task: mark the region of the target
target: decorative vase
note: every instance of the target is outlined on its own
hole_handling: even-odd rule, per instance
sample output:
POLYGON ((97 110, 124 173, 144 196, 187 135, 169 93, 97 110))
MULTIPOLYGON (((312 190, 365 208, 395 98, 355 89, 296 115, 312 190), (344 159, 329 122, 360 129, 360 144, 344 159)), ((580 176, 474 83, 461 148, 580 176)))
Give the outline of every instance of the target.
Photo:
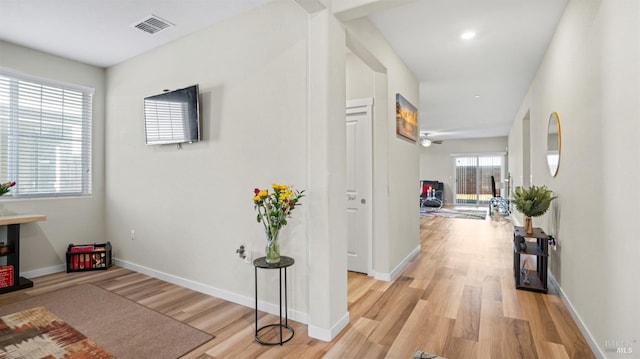
POLYGON ((278 239, 279 231, 275 231, 271 233, 267 232, 267 241, 265 251, 265 257, 266 262, 272 264, 280 262, 280 251, 278 239))
POLYGON ((517 239, 518 246, 520 250, 526 250, 527 248, 526 242, 524 237, 520 236, 519 236, 515 239, 517 239))
POLYGON ((528 216, 525 216, 524 219, 524 224, 525 232, 528 234, 532 234, 533 232, 533 230, 532 217, 528 216))

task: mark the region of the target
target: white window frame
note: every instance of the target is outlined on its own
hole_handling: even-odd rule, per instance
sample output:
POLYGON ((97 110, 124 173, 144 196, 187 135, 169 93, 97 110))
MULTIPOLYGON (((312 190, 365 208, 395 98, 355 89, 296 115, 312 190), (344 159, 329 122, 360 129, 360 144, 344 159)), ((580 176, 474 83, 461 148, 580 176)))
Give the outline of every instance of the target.
MULTIPOLYGON (((92 142, 93 88, 44 79, 1 67, 0 74, 4 79, 0 80, 8 84, 8 103, 0 102, 0 182, 15 181, 16 185, 11 191, 0 198, 65 197, 74 196, 90 196, 92 192, 92 142), (20 115, 19 105, 15 103, 19 92, 17 85, 20 81, 40 87, 39 98, 44 100, 51 101, 57 106, 61 106, 64 110, 45 113, 41 108, 46 106, 43 101, 36 112, 31 111, 30 121, 34 122, 33 114, 39 114, 40 118, 33 127, 25 126, 20 115), (76 127, 75 134, 70 129, 72 118, 64 113, 72 107, 65 103, 67 94, 83 99, 78 102, 81 121, 77 121, 77 114, 72 124, 76 127), (51 175, 41 182, 37 181, 42 171, 40 154, 44 155, 43 164, 50 162, 55 153, 54 163, 56 179, 51 189, 51 175), (20 162, 20 145, 28 144, 38 148, 31 152, 31 165, 22 168, 20 162), (53 88, 63 93, 62 99, 57 102, 53 95, 47 98, 43 87, 53 88), (29 185, 21 184, 21 173, 29 179, 29 185), (52 116, 54 124, 46 121, 46 115, 59 114, 59 117, 52 116), (39 128, 39 133, 30 130, 28 135, 18 128, 26 129, 39 128), (44 126, 54 132, 60 132, 56 135, 45 134, 44 126), (26 174, 26 169, 32 170, 30 174, 26 174), (72 160, 70 166, 66 160, 72 160), (77 149, 69 152, 69 148, 77 149), (70 180, 68 175, 74 175, 70 180)), ((33 95, 34 100, 39 97, 33 95)))
MULTIPOLYGON (((479 168, 479 159, 483 157, 501 157, 501 166, 500 168, 502 181, 505 177, 506 165, 507 158, 505 152, 490 152, 486 153, 469 153, 451 154, 452 162, 453 184, 453 203, 457 206, 483 206, 490 202, 479 198, 479 189, 480 183, 479 173, 476 172, 476 177, 475 181, 476 185, 476 198, 471 204, 470 202, 464 203, 459 203, 457 197, 457 180, 458 182, 456 167, 456 160, 461 157, 475 157, 478 162, 475 167, 479 168)), ((501 190, 500 183, 496 183, 496 188, 501 190)))

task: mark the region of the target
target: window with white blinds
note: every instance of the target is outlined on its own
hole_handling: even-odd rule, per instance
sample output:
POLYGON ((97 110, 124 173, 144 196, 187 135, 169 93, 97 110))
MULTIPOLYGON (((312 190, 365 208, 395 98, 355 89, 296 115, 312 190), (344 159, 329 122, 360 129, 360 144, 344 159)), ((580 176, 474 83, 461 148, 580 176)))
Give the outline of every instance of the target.
POLYGON ((0 182, 13 181, 17 183, 6 196, 29 197, 81 196, 91 194, 91 134, 93 89, 56 83, 19 74, 0 69, 0 182))

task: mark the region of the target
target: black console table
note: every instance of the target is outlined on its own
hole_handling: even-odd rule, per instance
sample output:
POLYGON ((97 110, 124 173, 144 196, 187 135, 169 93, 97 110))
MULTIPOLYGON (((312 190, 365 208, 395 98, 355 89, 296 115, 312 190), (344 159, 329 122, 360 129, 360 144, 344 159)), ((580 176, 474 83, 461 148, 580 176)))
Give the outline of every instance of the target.
POLYGON ((548 292, 547 279, 548 253, 548 243, 549 237, 541 228, 533 228, 533 233, 527 234, 524 227, 514 226, 514 233, 513 248, 514 252, 514 269, 515 285, 517 289, 546 293, 548 292), (521 255, 535 255, 537 263, 536 266, 536 271, 527 271, 522 268, 520 261, 521 255), (519 247, 522 240, 526 244, 526 249, 519 247), (525 240, 528 238, 534 238, 536 242, 525 240), (525 271, 525 276, 521 271, 525 271))
POLYGON ((23 215, 18 215, 0 216, 0 226, 7 226, 7 237, 5 246, 0 255, 0 257, 7 257, 7 265, 13 266, 13 285, 0 288, 0 294, 1 294, 27 288, 33 287, 33 281, 19 276, 20 270, 20 224, 46 220, 46 216, 34 214, 27 214, 23 215))
POLYGON ((266 263, 266 257, 257 258, 253 261, 254 267, 255 289, 255 341, 264 345, 282 345, 291 340, 294 336, 294 329, 288 325, 287 290, 287 281, 286 277, 287 273, 287 268, 295 263, 293 258, 281 255, 279 263, 266 263), (279 269, 279 323, 269 324, 258 328, 258 280, 257 276, 258 268, 267 269, 279 269), (263 341, 259 337, 259 333, 263 330, 272 327, 279 328, 280 336, 280 340, 276 342, 263 341), (282 291, 283 276, 281 276, 284 270, 284 323, 283 320, 282 291), (287 329, 290 333, 289 337, 285 339, 283 337, 283 329, 287 329))

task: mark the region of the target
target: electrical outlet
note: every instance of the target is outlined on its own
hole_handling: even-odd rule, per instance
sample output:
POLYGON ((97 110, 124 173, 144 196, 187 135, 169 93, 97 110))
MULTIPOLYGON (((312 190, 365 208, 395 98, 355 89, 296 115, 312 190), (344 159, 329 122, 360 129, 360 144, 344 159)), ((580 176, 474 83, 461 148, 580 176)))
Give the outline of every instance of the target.
POLYGON ((134 229, 131 229, 130 235, 130 239, 133 240, 135 240, 135 233, 134 229))

